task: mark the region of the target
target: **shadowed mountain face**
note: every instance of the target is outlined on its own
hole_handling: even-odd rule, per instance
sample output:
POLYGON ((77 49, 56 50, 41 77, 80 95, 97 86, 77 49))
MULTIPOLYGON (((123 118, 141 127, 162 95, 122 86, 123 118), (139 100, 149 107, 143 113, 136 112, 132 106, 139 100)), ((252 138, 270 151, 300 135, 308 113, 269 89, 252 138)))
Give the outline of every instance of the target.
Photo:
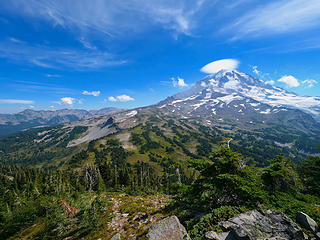
POLYGON ((300 96, 277 87, 267 84, 263 81, 246 74, 236 71, 221 71, 216 74, 209 76, 199 81, 190 89, 170 97, 156 105, 157 108, 172 114, 179 115, 183 118, 201 117, 207 119, 209 123, 216 124, 233 124, 239 127, 253 128, 271 126, 275 124, 295 128, 301 131, 314 134, 320 133, 320 97, 312 97, 300 96))
POLYGON ((0 114, 0 136, 4 136, 23 130, 30 128, 36 127, 47 126, 51 126, 61 124, 69 123, 80 120, 93 115, 102 114, 108 114, 117 112, 122 110, 115 108, 105 108, 98 110, 92 110, 90 111, 78 109, 65 109, 53 111, 46 111, 42 110, 40 111, 36 111, 28 109, 23 111, 16 114, 0 114))

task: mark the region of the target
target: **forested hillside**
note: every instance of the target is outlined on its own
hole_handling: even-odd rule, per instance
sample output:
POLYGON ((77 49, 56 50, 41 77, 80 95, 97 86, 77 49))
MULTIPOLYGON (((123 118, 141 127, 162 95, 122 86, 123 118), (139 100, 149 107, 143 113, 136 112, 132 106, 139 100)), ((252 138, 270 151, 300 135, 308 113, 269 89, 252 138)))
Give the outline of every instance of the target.
POLYGON ((280 209, 293 219, 297 211, 302 211, 320 222, 319 195, 320 157, 307 157, 294 148, 277 144, 273 140, 273 131, 263 133, 240 130, 229 131, 216 127, 206 126, 195 120, 184 120, 171 117, 141 116, 141 123, 136 126, 78 146, 66 148, 68 141, 83 134, 87 128, 48 128, 29 131, 7 138, 1 142, 1 196, 1 223, 0 238, 18 239, 23 237, 33 239, 62 239, 68 237, 72 239, 86 239, 109 238, 119 231, 125 240, 133 235, 143 240, 147 227, 159 218, 172 214, 178 215, 186 227, 192 239, 200 239, 208 228, 219 232, 218 221, 225 220, 239 213, 252 209, 280 209), (61 203, 62 199, 75 210, 75 217, 68 218, 61 203), (43 139, 46 131, 52 131, 52 141, 34 141, 34 139, 43 139))
POLYGON ((209 153, 230 141, 230 148, 244 154, 253 162, 261 166, 267 165, 269 160, 282 153, 297 163, 301 162, 310 154, 320 155, 320 151, 316 147, 320 142, 320 138, 290 129, 280 125, 262 129, 240 129, 232 124, 211 125, 207 123, 205 119, 198 118, 188 119, 182 119, 174 116, 148 110, 144 110, 133 118, 126 120, 136 124, 131 127, 123 127, 121 122, 112 124, 113 128, 117 129, 114 133, 90 142, 86 142, 70 147, 70 142, 87 134, 89 126, 81 125, 49 127, 29 130, 0 140, 0 162, 10 164, 17 164, 22 166, 54 168, 67 168, 70 162, 79 166, 96 160, 95 152, 106 149, 105 143, 109 140, 118 140, 130 153, 129 162, 133 163, 138 160, 151 163, 161 168, 160 159, 164 158, 168 161, 178 162, 183 165, 186 159, 195 158, 206 159, 209 153), (78 157, 78 160, 71 160, 78 157))
POLYGON ((110 237, 119 231, 124 238, 131 236, 136 236, 140 239, 144 239, 146 228, 157 219, 170 214, 177 214, 186 225, 192 239, 201 239, 205 231, 212 230, 219 231, 218 221, 225 220, 237 214, 252 209, 279 209, 294 219, 297 211, 302 211, 306 213, 318 222, 320 221, 319 190, 320 158, 311 158, 299 167, 282 155, 275 158, 268 167, 261 168, 247 165, 246 158, 240 154, 224 148, 209 153, 209 160, 205 161, 198 159, 187 161, 190 175, 181 177, 176 165, 164 166, 161 175, 154 171, 151 164, 140 162, 133 164, 127 163, 122 159, 128 159, 131 155, 115 142, 108 142, 109 150, 104 153, 94 165, 87 165, 82 168, 63 170, 49 170, 24 168, 13 165, 1 165, 0 174, 1 221, 0 234, 2 239, 12 238, 17 239, 24 237, 31 239, 62 239, 66 237, 70 239, 95 239, 99 236, 110 237), (68 214, 61 205, 62 200, 77 210, 74 217, 68 218, 68 214), (172 200, 168 203, 168 194, 172 196, 172 200))

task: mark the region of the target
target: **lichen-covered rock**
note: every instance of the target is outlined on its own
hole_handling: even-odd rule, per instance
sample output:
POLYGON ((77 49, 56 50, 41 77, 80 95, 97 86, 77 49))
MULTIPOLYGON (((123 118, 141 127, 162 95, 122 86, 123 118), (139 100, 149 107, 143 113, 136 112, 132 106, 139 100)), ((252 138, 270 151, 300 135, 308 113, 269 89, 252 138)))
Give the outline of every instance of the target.
POLYGON ((118 233, 114 235, 110 240, 121 240, 121 235, 118 233))
POLYGON ((273 237, 264 239, 265 240, 289 240, 287 238, 277 237, 273 237))
POLYGON ((285 214, 280 211, 267 210, 262 212, 255 210, 244 213, 240 214, 232 218, 227 221, 220 222, 219 224, 224 231, 230 231, 237 238, 235 239, 252 240, 277 239, 302 240, 309 239, 303 232, 298 225, 288 218, 285 214))
POLYGON ((179 221, 179 219, 175 216, 171 216, 157 222, 149 228, 149 230, 147 234, 147 238, 150 240, 191 240, 187 233, 186 229, 184 227, 179 221))
POLYGON ((296 217, 296 221, 304 228, 308 230, 310 230, 315 233, 317 233, 319 230, 318 224, 310 217, 306 214, 302 212, 297 212, 296 217))
POLYGON ((205 239, 210 240, 236 240, 236 239, 231 232, 227 232, 217 233, 213 231, 210 231, 205 233, 205 239))

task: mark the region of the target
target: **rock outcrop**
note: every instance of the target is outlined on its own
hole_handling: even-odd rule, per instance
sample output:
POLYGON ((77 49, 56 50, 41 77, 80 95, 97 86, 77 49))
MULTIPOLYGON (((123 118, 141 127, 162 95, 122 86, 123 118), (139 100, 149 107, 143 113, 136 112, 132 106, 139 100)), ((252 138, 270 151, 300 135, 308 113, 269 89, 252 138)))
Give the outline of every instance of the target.
POLYGON ((118 233, 114 235, 110 240, 121 240, 121 235, 118 233))
POLYGON ((296 217, 296 221, 304 228, 313 232, 317 239, 320 239, 320 233, 318 224, 310 217, 306 214, 302 212, 297 212, 296 217))
POLYGON ((319 228, 316 222, 310 217, 306 214, 302 212, 297 212, 296 216, 296 220, 302 227, 315 233, 319 231, 319 228))
POLYGON ((230 232, 224 235, 221 234, 216 237, 211 239, 219 240, 228 239, 259 240, 263 240, 267 239, 272 240, 280 239, 297 240, 303 240, 308 239, 308 236, 302 231, 300 227, 280 211, 267 210, 262 212, 255 210, 240 214, 232 218, 227 221, 220 222, 219 224, 222 230, 230 232))
POLYGON ((179 221, 179 219, 175 216, 171 216, 159 221, 150 227, 149 230, 147 234, 147 238, 150 240, 191 240, 187 233, 186 229, 184 227, 179 221))
MULTIPOLYGON (((308 240, 309 238, 295 222, 294 222, 283 213, 277 210, 265 210, 261 211, 254 210, 240 214, 226 221, 219 222, 218 224, 224 232, 217 233, 213 231, 209 231, 204 234, 203 239, 210 240, 308 240)), ((191 240, 184 226, 180 224, 179 219, 175 216, 171 216, 160 221, 151 226, 146 236, 150 240, 191 240)), ((302 213, 297 213, 297 221, 305 228, 314 232, 315 236, 319 239, 317 234, 319 234, 319 228, 316 222, 306 214, 302 213)))
POLYGON ((213 231, 209 231, 211 232, 206 232, 205 235, 205 239, 210 240, 236 240, 236 239, 232 233, 231 232, 227 232, 217 233, 213 231))

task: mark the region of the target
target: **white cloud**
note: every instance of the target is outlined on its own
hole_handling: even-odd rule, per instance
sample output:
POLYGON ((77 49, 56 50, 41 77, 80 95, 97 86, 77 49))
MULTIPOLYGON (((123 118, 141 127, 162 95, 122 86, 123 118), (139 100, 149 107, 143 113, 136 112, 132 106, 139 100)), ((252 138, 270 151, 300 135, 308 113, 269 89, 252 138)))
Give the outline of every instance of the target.
MULTIPOLYGON (((34 0, 14 0, 16 2, 6 1, 2 4, 2 8, 24 17, 31 18, 38 18, 52 23, 54 27, 60 27, 73 30, 73 32, 80 33, 89 36, 88 32, 93 31, 102 33, 108 36, 114 37, 121 34, 136 33, 147 29, 151 26, 159 26, 177 33, 189 35, 194 23, 194 19, 199 11, 204 9, 204 0, 192 1, 179 0, 173 1, 162 0, 160 1, 138 0, 105 1, 99 0, 84 1, 72 0, 65 1, 63 0, 48 0, 44 1, 34 0)), ((93 46, 82 38, 79 38, 84 47, 91 49, 93 46)))
POLYGON ((116 101, 123 102, 134 101, 134 98, 131 97, 127 95, 123 94, 124 95, 120 95, 116 97, 111 96, 107 99, 112 102, 118 102, 116 101))
POLYGON ((289 87, 298 87, 300 84, 298 80, 294 77, 290 75, 288 75, 281 77, 278 81, 278 82, 282 82, 286 84, 289 87))
POLYGON ((8 39, 11 41, 17 43, 22 43, 24 42, 20 40, 12 37, 8 39))
POLYGON ((320 0, 290 0, 292 1, 284 0, 276 1, 266 4, 262 4, 253 10, 246 13, 237 20, 232 21, 235 23, 224 29, 234 33, 234 40, 247 37, 256 37, 277 34, 296 32, 307 29, 311 29, 319 26, 320 16, 320 0))
POLYGON ((131 97, 127 95, 119 95, 121 96, 117 96, 117 100, 121 102, 124 102, 133 101, 135 100, 131 97))
POLYGON ((111 96, 107 99, 112 102, 116 102, 117 100, 115 97, 111 96))
POLYGON ((111 0, 107 1, 101 0, 82 1, 76 0, 40 0, 16 0, 14 1, 3 1, 1 8, 10 13, 29 20, 33 18, 51 23, 55 27, 71 31, 82 44, 84 48, 95 51, 99 45, 93 45, 94 41, 88 37, 102 34, 114 39, 147 31, 156 26, 173 32, 175 37, 180 34, 195 36, 202 34, 212 35, 212 31, 219 31, 219 26, 227 32, 232 34, 234 39, 283 33, 294 32, 318 26, 320 9, 320 0, 274 0, 270 1, 246 0, 219 1, 199 0, 195 1, 185 0, 177 0, 173 1, 165 0, 123 0, 119 1, 111 0))
POLYGON ((265 82, 267 84, 274 85, 275 83, 275 81, 274 80, 270 80, 265 82))
POLYGON ((26 100, 12 99, 0 99, 0 103, 15 104, 32 104, 35 102, 31 100, 26 100))
POLYGON ((66 95, 77 94, 77 91, 76 91, 72 89, 60 87, 59 86, 55 84, 42 82, 36 81, 15 80, 10 83, 10 87, 20 91, 34 93, 34 94, 39 92, 53 94, 66 95))
POLYGON ((100 95, 101 92, 99 91, 92 91, 90 92, 85 90, 85 91, 82 92, 83 95, 91 95, 96 97, 100 95))
POLYGON ((307 86, 304 87, 310 88, 314 87, 314 85, 318 83, 316 80, 312 79, 309 79, 302 81, 302 84, 307 86))
POLYGON ((200 82, 202 83, 200 84, 202 87, 206 87, 208 85, 204 82, 200 82))
POLYGON ((255 73, 257 75, 261 74, 260 73, 260 71, 259 71, 257 66, 253 66, 252 69, 253 69, 253 73, 255 73))
MULTIPOLYGON (((88 50, 69 48, 57 48, 38 45, 32 45, 25 43, 18 43, 10 41, 2 41, 0 44, 0 53, 1 57, 9 59, 12 61, 25 64, 30 63, 28 64, 34 65, 45 68, 55 68, 53 69, 70 68, 80 70, 92 69, 96 69, 104 67, 119 65, 126 63, 126 60, 119 60, 112 54, 108 52, 99 50, 88 50)), ((52 77, 55 75, 47 75, 47 77, 52 77)))
POLYGON ((46 74, 46 77, 51 78, 57 78, 61 76, 57 74, 56 74, 46 74))
POLYGON ((171 78, 173 86, 176 87, 186 87, 189 85, 185 83, 184 80, 185 79, 183 79, 179 77, 178 76, 176 81, 174 77, 171 78))
POLYGON ((81 44, 82 44, 84 48, 92 50, 97 50, 97 47, 93 45, 87 40, 85 38, 81 37, 79 40, 81 44))
POLYGON ((76 99, 71 97, 64 97, 62 98, 61 99, 60 105, 61 104, 73 105, 73 104, 76 99))
POLYGON ((221 70, 225 70, 229 71, 234 70, 238 67, 239 63, 239 61, 235 59, 221 59, 223 60, 214 61, 202 67, 200 71, 211 74, 219 72, 221 70))

